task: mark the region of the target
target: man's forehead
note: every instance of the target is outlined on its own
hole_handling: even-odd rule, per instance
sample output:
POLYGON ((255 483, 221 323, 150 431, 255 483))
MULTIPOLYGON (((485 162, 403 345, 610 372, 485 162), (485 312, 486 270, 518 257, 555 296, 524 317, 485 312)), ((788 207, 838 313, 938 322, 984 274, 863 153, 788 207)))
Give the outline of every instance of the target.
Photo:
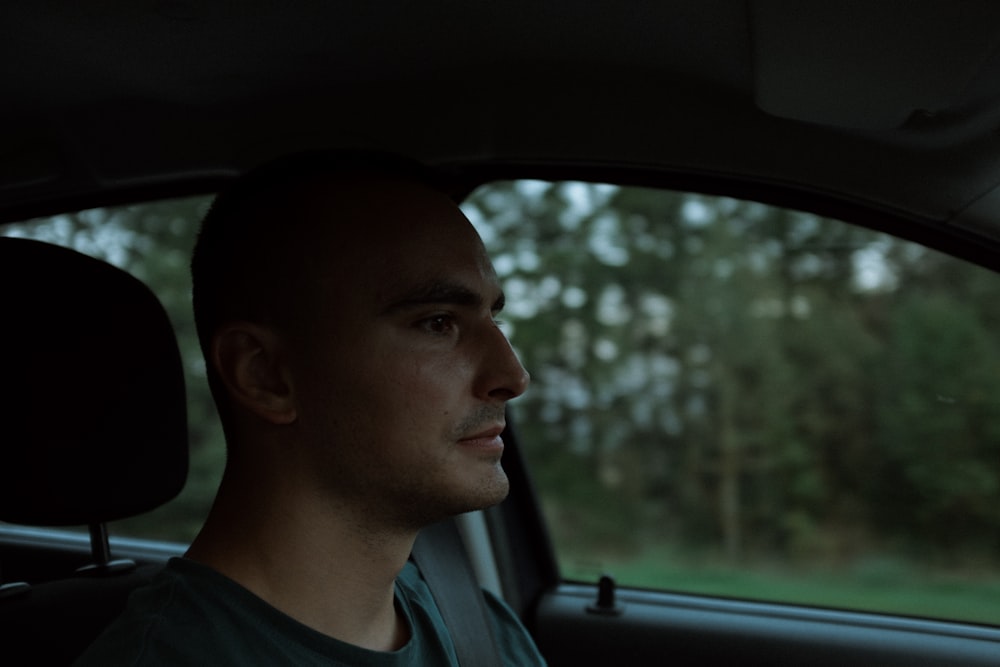
POLYGON ((322 230, 343 242, 364 243, 387 243, 393 240, 411 242, 440 226, 471 226, 459 207, 449 196, 422 183, 386 176, 360 174, 344 178, 322 175, 302 185, 295 195, 298 199, 299 217, 306 225, 322 230))
POLYGON ((453 298, 462 289, 487 301, 495 299, 499 289, 495 272, 477 232, 458 207, 446 196, 417 184, 401 183, 388 184, 372 181, 366 185, 371 191, 351 193, 346 200, 334 195, 328 199, 322 191, 312 191, 317 203, 313 209, 315 224, 322 228, 314 246, 305 250, 318 265, 321 274, 349 290, 358 290, 386 305, 396 300, 423 294, 423 299, 449 290, 453 298))
POLYGON ((505 303, 502 289, 493 270, 487 272, 457 272, 453 273, 441 272, 428 273, 424 276, 409 279, 405 276, 399 276, 377 293, 378 308, 381 312, 390 313, 427 305, 451 305, 472 308, 487 307, 491 310, 500 310, 505 303))

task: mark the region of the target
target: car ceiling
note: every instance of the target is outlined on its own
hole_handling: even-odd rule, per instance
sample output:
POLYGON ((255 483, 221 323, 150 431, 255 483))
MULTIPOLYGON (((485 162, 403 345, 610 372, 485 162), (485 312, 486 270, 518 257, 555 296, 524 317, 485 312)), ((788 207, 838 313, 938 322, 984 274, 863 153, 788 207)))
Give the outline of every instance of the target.
POLYGON ((947 0, 810 2, 795 0, 597 1, 557 2, 454 0, 335 2, 323 0, 36 0, 0 8, 5 57, 1 59, 3 149, 0 153, 0 218, 9 220, 85 204, 98 204, 210 184, 280 153, 321 146, 394 150, 472 174, 522 173, 682 175, 735 186, 842 202, 924 225, 942 225, 987 244, 1000 240, 1000 4, 991 0, 947 0))

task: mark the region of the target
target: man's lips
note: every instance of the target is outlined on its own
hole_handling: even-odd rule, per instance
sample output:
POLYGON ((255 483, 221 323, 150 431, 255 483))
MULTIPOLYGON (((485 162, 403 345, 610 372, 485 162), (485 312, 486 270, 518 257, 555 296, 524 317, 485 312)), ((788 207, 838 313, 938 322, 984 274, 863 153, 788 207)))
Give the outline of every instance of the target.
POLYGON ((504 431, 504 424, 492 426, 472 435, 464 437, 460 440, 471 440, 487 438, 493 438, 498 436, 504 431))
POLYGON ((495 425, 477 432, 471 435, 464 437, 458 441, 461 445, 484 449, 503 449, 504 445, 503 441, 500 435, 504 429, 504 425, 495 425))

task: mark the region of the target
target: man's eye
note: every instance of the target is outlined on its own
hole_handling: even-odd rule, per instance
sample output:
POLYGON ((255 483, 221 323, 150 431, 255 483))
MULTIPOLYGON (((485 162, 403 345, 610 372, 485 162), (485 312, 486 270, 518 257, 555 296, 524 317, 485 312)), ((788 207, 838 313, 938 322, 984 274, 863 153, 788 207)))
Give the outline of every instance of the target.
POLYGON ((426 318, 422 320, 418 323, 421 328, 431 333, 438 334, 446 334, 451 332, 455 327, 455 323, 454 319, 451 315, 441 314, 426 318))

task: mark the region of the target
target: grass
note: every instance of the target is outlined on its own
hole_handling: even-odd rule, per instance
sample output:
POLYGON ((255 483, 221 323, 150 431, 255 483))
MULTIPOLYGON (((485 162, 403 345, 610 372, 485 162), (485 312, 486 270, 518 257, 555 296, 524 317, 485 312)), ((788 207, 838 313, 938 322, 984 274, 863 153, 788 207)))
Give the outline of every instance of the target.
POLYGON ((944 620, 951 620, 1000 626, 1000 572, 987 570, 948 572, 931 570, 889 557, 870 557, 839 568, 813 567, 784 567, 776 563, 761 562, 738 568, 689 557, 680 557, 664 549, 652 549, 634 557, 614 556, 596 560, 569 556, 561 559, 564 579, 594 581, 599 574, 609 573, 624 586, 752 600, 782 602, 821 607, 877 612, 944 620))

